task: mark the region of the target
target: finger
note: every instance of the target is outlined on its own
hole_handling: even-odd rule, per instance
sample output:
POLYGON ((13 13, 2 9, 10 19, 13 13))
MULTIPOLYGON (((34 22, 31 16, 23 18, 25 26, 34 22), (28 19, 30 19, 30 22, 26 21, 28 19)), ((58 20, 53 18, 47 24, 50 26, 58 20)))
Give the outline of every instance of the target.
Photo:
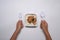
POLYGON ((16 25, 17 25, 17 26, 22 24, 22 21, 20 20, 19 19, 16 25))
POLYGON ((23 23, 21 19, 19 22, 21 27, 23 28, 23 23))
POLYGON ((44 21, 46 20, 41 20, 42 23, 46 22, 44 21))
POLYGON ((43 21, 41 19, 41 23, 40 26, 42 30, 42 27, 43 21))
POLYGON ((23 29, 23 22, 21 20, 21 25, 23 29))
POLYGON ((18 20, 17 24, 21 23, 20 22, 20 20, 18 20))
POLYGON ((48 24, 44 19, 45 24, 48 25, 48 24))
POLYGON ((40 27, 42 30, 42 24, 41 22, 40 27))
POLYGON ((22 24, 22 21, 20 20, 19 19, 17 23, 19 24, 22 24))

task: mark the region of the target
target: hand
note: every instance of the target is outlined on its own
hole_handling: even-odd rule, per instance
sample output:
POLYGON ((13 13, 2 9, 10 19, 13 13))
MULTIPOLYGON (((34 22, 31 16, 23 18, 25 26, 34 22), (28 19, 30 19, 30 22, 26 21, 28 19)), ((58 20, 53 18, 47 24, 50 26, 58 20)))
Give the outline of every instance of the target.
POLYGON ((44 33, 46 37, 46 40, 52 40, 52 39, 48 31, 48 24, 45 20, 41 20, 41 22, 40 26, 44 33))
POLYGON ((45 20, 41 20, 41 22, 40 26, 43 31, 48 31, 48 24, 45 20))
POLYGON ((22 27, 23 29, 23 24, 21 20, 19 20, 16 25, 16 30, 10 39, 11 40, 16 40, 18 35, 21 31, 22 27))
POLYGON ((21 30, 23 28, 23 24, 21 20, 19 20, 16 25, 16 30, 21 30))

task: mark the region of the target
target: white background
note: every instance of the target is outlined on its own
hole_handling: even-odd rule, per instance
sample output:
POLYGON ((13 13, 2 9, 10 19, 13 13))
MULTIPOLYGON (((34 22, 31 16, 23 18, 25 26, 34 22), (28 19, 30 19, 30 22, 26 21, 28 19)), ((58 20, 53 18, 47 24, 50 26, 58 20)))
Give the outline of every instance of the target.
MULTIPOLYGON (((40 24, 41 19, 39 15, 40 12, 43 11, 44 11, 44 12, 46 15, 46 21, 47 21, 49 25, 48 28, 51 36, 53 40, 60 40, 60 13, 59 15, 60 11, 60 0, 0 0, 0 40, 10 40, 10 38, 14 32, 16 28, 16 23, 18 20, 18 16, 19 12, 23 13, 24 15, 23 16, 23 20, 24 18, 25 13, 32 12, 37 13, 38 17, 37 15, 38 19, 37 17, 38 21, 37 25, 38 23, 37 28, 26 28, 25 25, 18 37, 17 40, 45 40, 45 37, 42 31, 39 27, 39 22, 40 24)), ((23 22, 24 24, 24 19, 23 22)))

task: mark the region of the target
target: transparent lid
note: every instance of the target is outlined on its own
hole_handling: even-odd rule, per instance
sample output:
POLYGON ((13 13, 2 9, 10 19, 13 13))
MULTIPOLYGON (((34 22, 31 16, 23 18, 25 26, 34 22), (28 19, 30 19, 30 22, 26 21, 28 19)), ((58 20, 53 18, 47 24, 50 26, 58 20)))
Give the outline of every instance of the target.
POLYGON ((40 14, 41 19, 44 20, 45 20, 45 14, 46 13, 42 12, 40 14))
POLYGON ((21 19, 22 21, 22 13, 19 13, 19 17, 18 15, 20 21, 21 19))

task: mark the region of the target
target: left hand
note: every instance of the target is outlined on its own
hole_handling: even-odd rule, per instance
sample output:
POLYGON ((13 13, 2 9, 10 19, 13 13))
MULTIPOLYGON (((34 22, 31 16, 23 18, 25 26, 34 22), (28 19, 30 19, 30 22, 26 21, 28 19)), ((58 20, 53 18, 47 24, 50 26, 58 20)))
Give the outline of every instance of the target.
POLYGON ((23 24, 21 20, 18 20, 17 24, 16 25, 16 30, 21 30, 23 28, 23 24))

